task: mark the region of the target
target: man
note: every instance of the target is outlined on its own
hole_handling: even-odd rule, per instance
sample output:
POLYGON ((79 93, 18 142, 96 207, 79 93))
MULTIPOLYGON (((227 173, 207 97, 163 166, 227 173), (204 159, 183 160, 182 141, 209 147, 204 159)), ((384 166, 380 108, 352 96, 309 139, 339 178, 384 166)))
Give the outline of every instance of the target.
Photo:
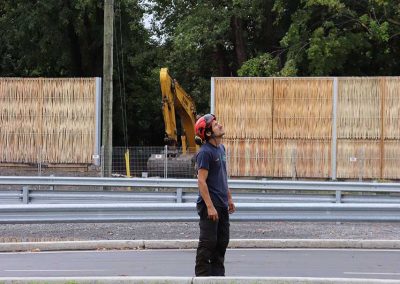
POLYGON ((197 174, 198 178, 199 196, 197 202, 197 211, 200 217, 200 231, 199 242, 197 250, 195 272, 196 276, 225 276, 224 258, 229 241, 229 215, 235 211, 235 208, 227 182, 226 159, 225 149, 221 142, 223 135, 225 134, 223 126, 218 122, 213 114, 206 114, 197 120, 195 125, 196 141, 201 147, 196 157, 197 174))

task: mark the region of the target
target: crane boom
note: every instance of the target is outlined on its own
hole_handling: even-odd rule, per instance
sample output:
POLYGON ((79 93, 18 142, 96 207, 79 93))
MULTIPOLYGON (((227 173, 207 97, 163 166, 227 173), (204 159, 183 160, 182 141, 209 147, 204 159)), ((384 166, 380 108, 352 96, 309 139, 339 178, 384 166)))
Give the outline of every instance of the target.
POLYGON ((191 97, 186 93, 176 80, 171 77, 168 71, 168 68, 161 68, 160 73, 160 81, 162 96, 162 109, 165 126, 166 139, 168 144, 176 146, 178 141, 177 136, 177 131, 175 114, 177 114, 180 118, 184 133, 182 136, 182 145, 184 148, 185 141, 187 141, 187 145, 191 150, 196 148, 194 127, 196 120, 196 113, 195 104, 191 97))

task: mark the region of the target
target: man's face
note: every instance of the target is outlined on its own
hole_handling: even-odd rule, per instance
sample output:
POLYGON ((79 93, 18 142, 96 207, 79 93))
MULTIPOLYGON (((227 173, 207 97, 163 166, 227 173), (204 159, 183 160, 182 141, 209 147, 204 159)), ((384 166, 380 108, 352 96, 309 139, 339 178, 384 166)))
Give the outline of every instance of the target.
POLYGON ((217 137, 223 137, 223 136, 225 133, 224 128, 218 121, 214 120, 213 122, 212 120, 212 130, 216 138, 217 137))

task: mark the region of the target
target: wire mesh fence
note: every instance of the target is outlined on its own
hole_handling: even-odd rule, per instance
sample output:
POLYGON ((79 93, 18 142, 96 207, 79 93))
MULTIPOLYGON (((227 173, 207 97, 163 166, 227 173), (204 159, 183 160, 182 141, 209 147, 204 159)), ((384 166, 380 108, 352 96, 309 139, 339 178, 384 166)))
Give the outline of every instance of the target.
MULTIPOLYGON (((226 147, 228 178, 262 179, 267 178, 280 178, 297 180, 306 179, 324 179, 329 180, 331 176, 331 157, 330 144, 320 142, 310 144, 307 151, 298 143, 293 143, 287 146, 284 151, 276 143, 272 144, 266 143, 260 145, 256 143, 238 143, 227 140, 223 142, 226 147)), ((148 178, 152 177, 165 178, 196 178, 195 159, 196 148, 185 152, 179 147, 157 146, 135 146, 131 147, 113 147, 112 156, 112 177, 131 177, 148 178)), ((396 165, 400 165, 400 156, 398 151, 391 151, 391 149, 400 147, 400 143, 385 147, 384 155, 374 148, 368 149, 361 144, 346 148, 339 142, 336 162, 338 171, 337 178, 343 180, 399 180, 400 170, 396 165)), ((7 176, 15 175, 20 176, 102 176, 104 171, 103 150, 100 154, 100 167, 92 164, 50 164, 38 154, 38 163, 22 164, 8 164, 0 163, 0 175, 7 176)))
MULTIPOLYGON (((112 172, 112 176, 141 177, 145 178, 149 177, 172 178, 195 178, 195 149, 190 149, 184 152, 181 147, 161 146, 138 146, 134 147, 113 147, 112 172)), ((104 170, 104 163, 102 163, 102 173, 104 170)))
MULTIPOLYGON (((255 145, 247 145, 243 151, 239 151, 238 147, 234 147, 225 141, 228 174, 229 178, 253 178, 257 179, 268 178, 283 178, 296 180, 301 179, 331 179, 331 157, 330 144, 321 142, 310 144, 309 150, 305 151, 295 143, 282 152, 275 144, 273 150, 255 145)), ((112 170, 113 176, 149 177, 172 178, 196 178, 195 159, 195 149, 191 149, 187 153, 183 153, 182 148, 166 147, 145 147, 113 148, 113 155, 112 170), (129 150, 129 160, 127 160, 127 150, 129 150)), ((353 150, 345 152, 339 151, 336 161, 339 179, 364 181, 365 180, 398 180, 400 171, 392 172, 380 167, 390 162, 400 164, 400 155, 396 154, 382 156, 379 151, 369 151, 363 147, 357 147, 353 150)))

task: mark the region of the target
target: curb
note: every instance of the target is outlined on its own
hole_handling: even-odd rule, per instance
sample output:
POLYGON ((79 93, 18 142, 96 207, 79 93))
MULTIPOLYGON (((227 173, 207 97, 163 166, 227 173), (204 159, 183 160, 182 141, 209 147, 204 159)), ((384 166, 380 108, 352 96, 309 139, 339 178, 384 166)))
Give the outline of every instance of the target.
POLYGON ((137 284, 141 283, 176 284, 223 284, 227 283, 232 284, 273 284, 284 284, 293 283, 302 284, 317 283, 340 284, 347 283, 351 284, 372 283, 388 283, 400 283, 400 280, 361 279, 343 278, 309 278, 287 277, 209 277, 205 278, 199 277, 96 277, 59 277, 39 278, 41 277, 23 278, 0 278, 0 283, 10 284, 29 283, 78 283, 95 283, 97 284, 116 283, 120 284, 125 283, 133 283, 137 284))
MULTIPOLYGON (((193 249, 197 248, 198 240, 99 240, 97 241, 70 241, 48 242, 31 242, 9 243, 0 243, 0 252, 31 251, 50 251, 83 250, 120 249, 131 249, 135 250, 152 249, 193 249)), ((320 239, 232 239, 229 244, 229 248, 313 248, 336 249, 352 248, 353 249, 400 249, 400 240, 357 240, 335 239, 336 240, 320 239)))

